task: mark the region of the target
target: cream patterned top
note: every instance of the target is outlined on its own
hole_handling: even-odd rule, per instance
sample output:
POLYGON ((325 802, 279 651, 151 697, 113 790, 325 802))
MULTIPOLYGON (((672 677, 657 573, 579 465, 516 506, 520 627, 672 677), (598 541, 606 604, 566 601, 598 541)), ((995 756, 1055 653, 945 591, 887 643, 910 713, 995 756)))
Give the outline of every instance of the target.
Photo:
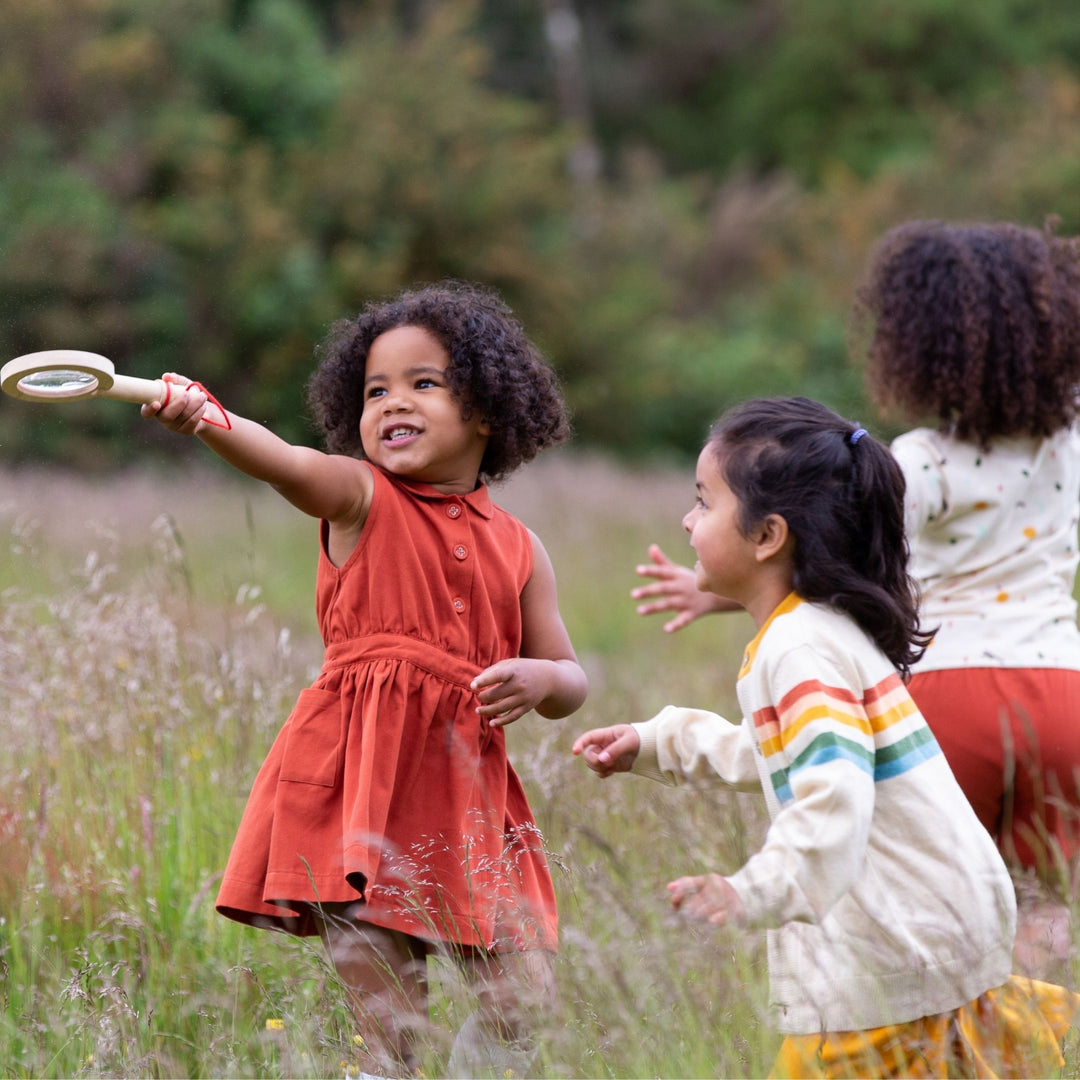
POLYGON ((911 571, 922 589, 921 618, 923 626, 940 628, 916 671, 963 667, 1054 667, 1080 670, 1080 634, 1073 592, 1078 563, 1077 528, 1080 517, 1080 431, 1072 426, 1045 439, 1021 438, 996 441, 988 452, 929 429, 916 429, 898 437, 891 446, 907 480, 906 527, 911 549, 911 571))

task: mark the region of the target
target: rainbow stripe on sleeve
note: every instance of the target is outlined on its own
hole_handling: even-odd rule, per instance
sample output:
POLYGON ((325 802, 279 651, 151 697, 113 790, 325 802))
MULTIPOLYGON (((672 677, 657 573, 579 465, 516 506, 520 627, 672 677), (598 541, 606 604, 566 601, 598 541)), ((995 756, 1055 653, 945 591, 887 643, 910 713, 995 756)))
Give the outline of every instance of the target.
POLYGON ((782 804, 794 798, 792 787, 802 770, 844 760, 872 778, 875 783, 899 776, 939 753, 940 747, 895 671, 867 691, 861 701, 847 689, 829 686, 817 680, 805 680, 786 693, 778 704, 755 711, 753 721, 776 796, 782 804))

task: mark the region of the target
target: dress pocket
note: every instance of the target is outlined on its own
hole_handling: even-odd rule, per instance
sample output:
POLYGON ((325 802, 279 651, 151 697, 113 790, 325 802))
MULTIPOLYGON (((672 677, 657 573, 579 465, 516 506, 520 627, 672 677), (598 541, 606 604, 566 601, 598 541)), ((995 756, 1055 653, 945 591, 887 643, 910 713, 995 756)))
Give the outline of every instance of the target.
POLYGON ((308 688, 301 692, 296 705, 288 720, 288 733, 283 751, 280 775, 281 780, 331 787, 336 783, 344 745, 344 728, 341 701, 337 694, 324 690, 308 688))

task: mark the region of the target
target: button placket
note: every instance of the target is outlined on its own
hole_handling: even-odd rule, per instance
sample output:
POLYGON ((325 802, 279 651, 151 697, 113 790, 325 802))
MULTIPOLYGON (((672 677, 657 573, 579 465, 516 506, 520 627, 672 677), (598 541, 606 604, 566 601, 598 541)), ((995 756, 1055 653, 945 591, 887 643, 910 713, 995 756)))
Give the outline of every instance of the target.
POLYGON ((458 534, 459 539, 449 534, 447 536, 450 553, 460 569, 455 569, 453 562, 449 571, 449 582, 453 591, 451 605, 456 615, 465 615, 468 606, 466 598, 470 595, 472 567, 467 561, 470 553, 469 545, 461 541, 470 538, 469 524, 462 505, 458 500, 447 501, 444 510, 446 515, 454 524, 454 528, 449 532, 458 534))

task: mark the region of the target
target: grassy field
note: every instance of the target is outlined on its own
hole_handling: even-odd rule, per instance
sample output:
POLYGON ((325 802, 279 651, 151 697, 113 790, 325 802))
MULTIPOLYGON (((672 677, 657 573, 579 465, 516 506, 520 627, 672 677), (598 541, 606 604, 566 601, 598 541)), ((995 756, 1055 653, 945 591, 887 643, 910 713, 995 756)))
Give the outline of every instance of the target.
MULTIPOLYGON (((343 1063, 355 1060, 352 1026, 319 944, 236 926, 212 911, 217 884, 251 780, 296 695, 318 668, 321 653, 312 615, 316 526, 266 489, 194 467, 171 475, 132 474, 99 484, 53 474, 0 474, 0 522, 10 554, 0 566, 0 974, 0 1076, 219 1077, 341 1077, 343 1063)), ((549 1077, 764 1076, 778 1041, 767 1025, 763 943, 759 935, 696 929, 670 914, 663 885, 682 873, 736 868, 763 828, 761 803, 748 795, 670 789, 633 776, 600 782, 568 753, 574 735, 588 726, 647 718, 666 703, 700 704, 734 714, 734 671, 752 626, 743 614, 709 620, 671 637, 635 614, 628 593, 648 542, 656 539, 676 558, 690 558, 679 523, 692 498, 691 471, 637 471, 555 452, 494 493, 543 537, 557 570, 564 616, 591 679, 590 699, 576 716, 555 723, 530 715, 509 729, 511 752, 550 846, 563 919, 558 991, 536 1069, 549 1077)), ((472 1007, 452 968, 435 966, 433 1011, 436 1032, 423 1073, 437 1077, 455 1027, 472 1007)))

